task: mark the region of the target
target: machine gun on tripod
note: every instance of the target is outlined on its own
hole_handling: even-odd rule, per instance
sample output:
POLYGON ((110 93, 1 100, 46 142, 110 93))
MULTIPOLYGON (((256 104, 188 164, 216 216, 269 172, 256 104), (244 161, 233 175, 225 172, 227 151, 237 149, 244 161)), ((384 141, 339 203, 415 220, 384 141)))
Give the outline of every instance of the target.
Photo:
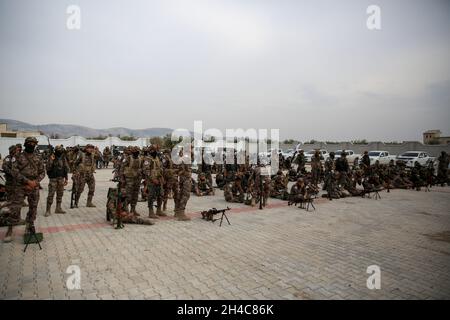
POLYGON ((224 218, 224 216, 230 226, 231 224, 225 212, 231 209, 228 207, 225 209, 218 209, 214 208, 204 211, 201 212, 202 218, 203 219, 207 221, 211 221, 214 222, 218 220, 220 220, 220 225, 218 226, 221 226, 224 218), (219 218, 214 218, 214 215, 222 213, 221 217, 219 218))
POLYGON ((35 227, 34 225, 30 225, 28 228, 28 233, 24 234, 24 239, 25 247, 23 251, 24 252, 26 252, 26 250, 29 244, 32 243, 37 243, 39 247, 40 250, 42 250, 40 243, 43 239, 43 234, 41 233, 36 233, 35 227))

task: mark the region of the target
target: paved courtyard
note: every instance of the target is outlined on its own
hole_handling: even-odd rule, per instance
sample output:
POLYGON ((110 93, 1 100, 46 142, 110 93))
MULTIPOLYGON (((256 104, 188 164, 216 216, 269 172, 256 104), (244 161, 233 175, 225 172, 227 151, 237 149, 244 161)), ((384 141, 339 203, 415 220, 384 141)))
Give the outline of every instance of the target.
MULTIPOLYGON (((329 201, 321 198, 316 201, 316 211, 309 211, 287 206, 286 202, 271 199, 269 208, 260 210, 243 205, 226 203, 220 190, 212 198, 191 196, 187 210, 192 218, 191 222, 179 222, 170 217, 156 222, 153 226, 127 225, 121 230, 115 230, 105 222, 106 189, 115 184, 110 182, 111 170, 97 171, 96 208, 85 208, 86 193, 82 196, 80 209, 69 210, 70 193, 66 192, 64 198, 65 215, 43 216, 47 189, 47 179, 43 184, 36 229, 44 233, 43 250, 33 244, 23 253, 23 226, 16 228, 15 239, 12 243, 0 243, 0 299, 450 299, 450 188, 435 187, 429 192, 394 190, 389 193, 381 192, 381 200, 354 198, 329 201), (232 225, 207 222, 201 219, 199 212, 212 207, 223 208, 229 205, 232 209, 228 215, 232 225), (66 271, 70 265, 80 266, 81 274, 81 290, 68 290, 65 283, 70 275, 66 271), (381 289, 368 290, 366 283, 368 277, 367 268, 372 265, 380 266, 381 273, 381 289)), ((146 204, 141 202, 138 208, 141 213, 146 213, 146 204)), ((4 236, 6 228, 0 228, 0 238, 4 236)))

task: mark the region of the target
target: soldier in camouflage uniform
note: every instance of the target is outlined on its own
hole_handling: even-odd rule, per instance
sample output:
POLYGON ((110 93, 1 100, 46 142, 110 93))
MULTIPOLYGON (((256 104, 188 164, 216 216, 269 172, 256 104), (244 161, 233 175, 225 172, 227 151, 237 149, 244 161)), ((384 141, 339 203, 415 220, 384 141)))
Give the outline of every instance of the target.
POLYGON ((104 167, 108 169, 109 163, 111 160, 111 152, 109 147, 107 145, 103 151, 103 157, 104 167))
POLYGON ((283 173, 280 169, 272 180, 271 185, 272 183, 271 190, 271 197, 280 199, 284 200, 288 200, 288 193, 287 191, 288 179, 283 173))
POLYGON ((136 210, 141 182, 143 177, 143 161, 140 157, 140 151, 138 147, 132 147, 128 150, 130 151, 130 155, 125 156, 121 162, 119 175, 122 186, 125 191, 126 199, 125 208, 126 212, 130 212, 138 217, 139 215, 136 210), (127 209, 130 205, 130 210, 127 209))
POLYGON ((49 179, 48 192, 46 212, 44 216, 50 216, 50 211, 53 200, 55 193, 57 197, 55 213, 60 214, 66 213, 61 207, 64 190, 64 188, 68 183, 68 178, 69 166, 64 154, 64 150, 62 146, 57 146, 54 151, 54 154, 50 155, 46 165, 46 169, 49 179))
POLYGON ((311 160, 311 172, 312 184, 315 186, 317 186, 320 181, 320 179, 322 168, 321 159, 321 155, 319 150, 316 150, 311 160))
POLYGON ((164 183, 162 165, 160 160, 158 156, 158 151, 156 146, 153 145, 149 147, 149 156, 144 157, 143 170, 144 175, 146 182, 146 187, 148 191, 148 198, 149 218, 159 218, 159 216, 166 216, 166 214, 161 211, 161 207, 163 199, 163 194, 164 192, 163 187, 164 183), (153 208, 155 200, 157 203, 157 209, 155 215, 153 208))
POLYGON ((297 164, 297 173, 302 173, 302 174, 306 173, 305 167, 306 161, 303 150, 299 150, 299 152, 295 158, 294 159, 293 163, 296 164, 297 164))
POLYGON ((87 144, 83 152, 80 153, 74 163, 75 168, 74 176, 76 177, 74 181, 76 188, 75 206, 77 209, 80 196, 84 190, 85 184, 89 187, 86 207, 96 207, 92 202, 95 190, 95 178, 94 176, 96 164, 95 161, 94 146, 90 144, 87 144))
POLYGON ((195 192, 197 196, 214 195, 214 190, 212 186, 212 182, 210 182, 204 172, 201 172, 198 176, 198 180, 195 187, 195 192))
POLYGON ((324 179, 323 190, 326 190, 328 195, 331 195, 331 191, 332 185, 336 182, 332 181, 334 179, 335 161, 335 154, 334 152, 330 152, 329 156, 326 160, 324 166, 325 167, 324 172, 324 179))
POLYGON ((177 170, 176 170, 172 160, 170 150, 165 150, 163 156, 162 162, 163 172, 164 183, 163 187, 164 191, 163 198, 163 210, 164 214, 167 210, 167 203, 171 192, 174 200, 178 197, 178 181, 177 170))
POLYGON ((25 150, 11 159, 12 165, 12 176, 15 184, 13 196, 11 198, 11 209, 10 207, 12 221, 4 240, 6 242, 12 241, 12 234, 13 232, 12 225, 20 221, 20 211, 25 198, 28 200, 29 208, 26 219, 26 227, 25 234, 29 233, 34 226, 34 222, 36 218, 39 199, 39 184, 45 176, 45 171, 43 159, 34 151, 39 141, 34 137, 27 137, 24 144, 25 150))
POLYGON ((293 184, 290 190, 289 199, 289 204, 296 203, 301 203, 305 201, 309 196, 307 190, 306 185, 303 178, 298 178, 297 183, 293 184))
POLYGON ((12 160, 14 159, 15 155, 20 153, 22 151, 20 147, 20 150, 17 145, 13 145, 9 147, 9 155, 4 158, 2 165, 2 169, 5 175, 5 179, 6 199, 9 201, 14 192, 14 186, 15 188, 14 180, 12 174, 12 164, 13 164, 12 160))
POLYGON ((187 221, 191 219, 185 215, 185 208, 188 201, 190 197, 191 191, 191 173, 192 175, 191 167, 191 163, 182 163, 177 165, 178 169, 179 183, 179 190, 176 198, 175 199, 175 217, 180 221, 187 221))

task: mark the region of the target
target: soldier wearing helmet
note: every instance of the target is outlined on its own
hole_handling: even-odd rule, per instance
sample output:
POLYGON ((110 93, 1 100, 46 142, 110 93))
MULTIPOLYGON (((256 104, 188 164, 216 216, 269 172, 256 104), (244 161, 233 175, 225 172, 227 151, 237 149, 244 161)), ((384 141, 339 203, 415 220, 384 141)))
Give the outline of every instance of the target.
POLYGON ((60 214, 65 214, 66 212, 61 208, 62 203, 62 199, 64 191, 64 187, 68 184, 68 179, 69 167, 68 162, 65 156, 63 146, 60 145, 55 147, 54 152, 49 158, 46 164, 46 169, 49 180, 47 203, 46 209, 45 216, 49 216, 52 215, 50 211, 54 196, 56 192, 56 206, 55 213, 60 214))
POLYGON ((96 166, 95 155, 94 153, 95 149, 94 145, 89 144, 84 147, 83 152, 79 153, 78 158, 74 161, 75 170, 74 175, 75 177, 74 182, 76 189, 75 203, 75 207, 78 207, 79 198, 84 190, 85 185, 88 184, 88 195, 87 200, 86 207, 96 207, 92 202, 95 190, 95 179, 94 175, 96 166))
POLYGON ((39 199, 39 184, 45 176, 45 172, 44 163, 40 155, 35 152, 38 142, 35 137, 27 137, 24 144, 25 149, 22 153, 17 153, 11 159, 12 164, 11 173, 16 186, 11 200, 11 214, 12 220, 5 237, 4 241, 8 242, 12 240, 13 229, 12 228, 14 224, 20 222, 20 216, 21 208, 25 198, 26 197, 28 201, 29 208, 26 219, 26 227, 25 234, 30 233, 34 228, 34 222, 36 218, 39 199))
POLYGON ((148 155, 144 157, 143 169, 143 173, 146 184, 147 194, 149 213, 149 218, 153 218, 156 219, 160 216, 167 216, 161 209, 162 204, 163 200, 163 186, 164 182, 163 175, 162 165, 158 155, 158 147, 155 145, 151 145, 148 149, 148 155), (156 215, 153 209, 155 200, 157 203, 156 215))
POLYGON ((141 183, 143 176, 143 162, 140 156, 140 150, 138 146, 134 147, 129 147, 120 165, 120 169, 119 174, 121 186, 125 189, 126 199, 125 207, 127 212, 129 212, 136 216, 140 216, 139 215, 136 210, 138 199, 139 191, 141 183), (131 206, 129 211, 128 206, 131 206))

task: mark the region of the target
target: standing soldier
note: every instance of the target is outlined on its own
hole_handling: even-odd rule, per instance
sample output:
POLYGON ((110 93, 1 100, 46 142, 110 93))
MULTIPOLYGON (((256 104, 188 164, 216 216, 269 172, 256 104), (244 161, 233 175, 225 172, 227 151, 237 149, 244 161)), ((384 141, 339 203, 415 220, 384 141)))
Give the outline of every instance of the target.
POLYGON ((167 209, 167 204, 170 192, 172 192, 173 199, 178 199, 178 181, 177 170, 176 170, 172 160, 170 150, 165 150, 163 156, 162 164, 163 170, 164 185, 163 186, 164 191, 163 198, 163 212, 165 213, 167 209))
POLYGON ((205 176, 207 180, 211 186, 213 185, 212 174, 212 158, 211 154, 203 149, 202 152, 202 159, 201 172, 204 173, 205 176), (206 161, 205 159, 206 157, 206 161))
POLYGON ((329 157, 326 159, 324 167, 325 167, 324 176, 324 181, 323 190, 326 190, 328 195, 330 199, 331 191, 333 187, 334 183, 334 179, 335 161, 335 154, 334 152, 330 152, 329 157))
POLYGON ((163 198, 163 189, 162 187, 164 183, 162 167, 161 162, 158 156, 157 146, 151 145, 149 148, 149 156, 144 157, 143 171, 146 182, 146 186, 148 193, 148 198, 149 218, 159 218, 159 216, 166 216, 166 214, 161 211, 161 207, 163 198), (153 204, 156 199, 157 205, 156 215, 153 209, 153 204))
POLYGON ((108 169, 109 163, 111 160, 111 152, 109 147, 107 145, 103 151, 103 159, 104 167, 108 169))
POLYGON ((96 207, 92 202, 95 190, 95 179, 94 175, 96 162, 95 162, 94 145, 88 144, 84 149, 84 151, 80 153, 74 164, 75 165, 76 181, 74 180, 76 186, 75 207, 76 209, 78 206, 79 199, 84 189, 86 183, 88 187, 87 207, 96 207))
POLYGON ((61 207, 64 189, 64 188, 68 183, 68 176, 69 168, 67 160, 65 156, 63 147, 60 145, 54 149, 54 154, 50 155, 46 165, 46 169, 49 180, 48 193, 46 211, 44 215, 46 217, 51 215, 50 211, 54 196, 56 191, 56 205, 55 214, 62 214, 66 213, 61 207))
POLYGON ((368 154, 368 151, 364 151, 364 153, 361 159, 361 167, 363 170, 365 175, 368 175, 370 172, 370 158, 368 154))
POLYGON ((320 152, 319 150, 315 150, 315 152, 311 160, 311 179, 312 184, 316 187, 320 181, 320 177, 322 169, 321 158, 320 152))
MULTIPOLYGON (((27 197, 29 208, 26 219, 26 227, 25 234, 29 234, 34 227, 34 222, 36 218, 39 199, 39 184, 45 176, 45 172, 44 163, 39 154, 35 153, 35 149, 38 142, 35 137, 27 137, 24 144, 25 150, 19 154, 12 158, 12 173, 13 179, 16 185, 11 201, 11 210, 13 219, 19 221, 21 208, 25 198, 27 197)), ((12 225, 9 226, 4 242, 8 242, 11 241, 13 232, 12 225)))
POLYGON ((130 212, 136 216, 140 216, 136 211, 136 206, 138 201, 139 191, 143 173, 142 168, 142 160, 140 157, 140 151, 138 147, 130 147, 130 155, 125 156, 120 167, 120 174, 119 172, 120 180, 122 185, 125 189, 126 199, 126 211, 130 212), (131 209, 132 210, 128 211, 128 206, 130 205, 131 209))
POLYGON ((185 215, 185 208, 188 201, 190 197, 192 185, 191 178, 191 163, 182 163, 178 165, 179 187, 179 191, 175 200, 175 217, 180 221, 187 221, 191 219, 185 215))
POLYGON ((297 156, 295 158, 293 162, 295 163, 293 164, 297 164, 297 173, 305 173, 305 168, 306 160, 304 155, 304 151, 303 150, 299 150, 299 152, 297 156))

